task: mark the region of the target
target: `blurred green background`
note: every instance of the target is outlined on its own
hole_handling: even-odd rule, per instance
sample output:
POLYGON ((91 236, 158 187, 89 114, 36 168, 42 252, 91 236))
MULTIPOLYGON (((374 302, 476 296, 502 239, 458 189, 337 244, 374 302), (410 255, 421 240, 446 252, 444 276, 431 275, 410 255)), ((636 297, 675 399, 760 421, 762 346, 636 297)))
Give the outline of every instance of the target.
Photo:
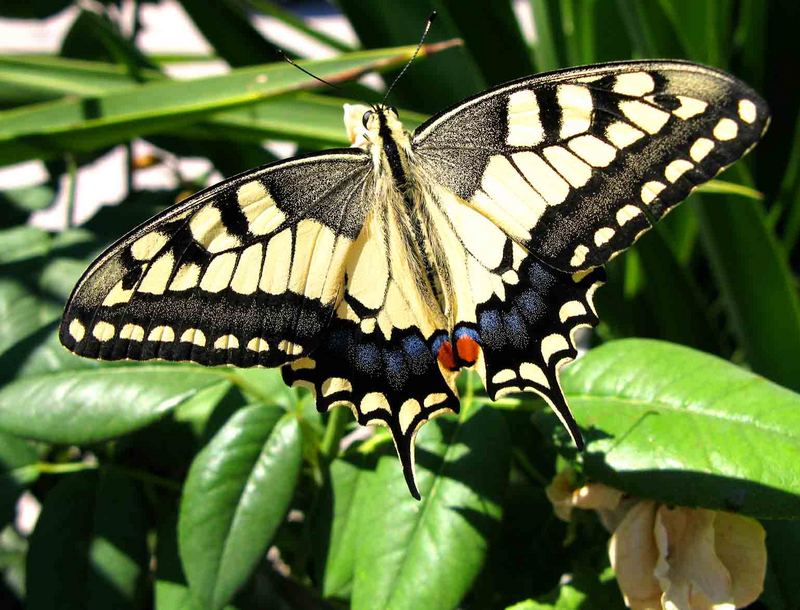
POLYGON ((0 6, 0 33, 6 33, 0 64, 0 569, 0 608, 425 608, 508 608, 611 609, 624 607, 606 557, 607 534, 589 513, 566 526, 555 518, 543 488, 567 463, 582 478, 603 481, 634 495, 672 504, 736 511, 760 519, 766 529, 769 559, 764 593, 752 608, 800 609, 796 548, 800 541, 800 372, 800 86, 796 35, 800 6, 795 0, 339 0, 335 3, 258 0, 76 3, 56 0, 4 0, 0 6), (601 324, 585 342, 597 347, 564 373, 565 392, 587 434, 588 454, 578 457, 544 404, 530 396, 489 403, 473 376, 462 377, 465 415, 428 425, 418 449, 422 504, 408 497, 388 436, 358 434, 346 409, 320 416, 307 393, 285 389, 274 371, 218 369, 160 363, 104 365, 72 357, 59 346, 54 331, 69 291, 92 258, 131 227, 205 185, 291 153, 346 145, 341 103, 379 101, 383 84, 407 61, 432 9, 440 11, 428 42, 462 39, 463 45, 419 58, 391 96, 408 128, 468 95, 510 79, 567 66, 630 58, 685 58, 726 69, 762 92, 773 112, 772 127, 756 150, 682 205, 626 254, 608 265, 609 282, 597 295, 601 324), (326 89, 277 57, 279 47, 320 76, 340 84, 326 89), (152 32, 175 42, 174 47, 153 45, 152 32))

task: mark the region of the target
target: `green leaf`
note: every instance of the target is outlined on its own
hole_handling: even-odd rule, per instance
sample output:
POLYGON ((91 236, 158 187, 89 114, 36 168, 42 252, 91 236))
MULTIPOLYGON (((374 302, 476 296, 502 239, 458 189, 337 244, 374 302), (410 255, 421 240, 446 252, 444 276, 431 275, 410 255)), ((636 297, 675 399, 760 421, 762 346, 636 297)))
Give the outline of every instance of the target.
POLYGON ((202 0, 180 0, 180 4, 203 35, 209 42, 220 57, 233 67, 245 66, 275 61, 277 54, 276 48, 264 39, 260 32, 254 27, 246 13, 235 2, 225 1, 209 2, 202 0))
MULTIPOLYGON (((13 56, 1 56, 0 61, 0 83, 17 88, 22 88, 38 94, 44 99, 68 94, 86 97, 101 95, 130 88, 136 82, 125 67, 115 64, 48 56, 17 57, 13 56)), ((150 80, 164 79, 162 75, 155 70, 141 72, 140 77, 150 80)))
POLYGON ((458 30, 471 57, 480 71, 486 84, 493 85, 531 74, 533 70, 528 49, 510 2, 486 2, 482 0, 438 0, 458 30), (492 35, 486 35, 489 30, 492 35), (497 44, 500 39, 503 43, 497 44))
POLYGON ((301 463, 301 448, 299 427, 296 419, 279 408, 258 405, 242 409, 229 420, 196 458, 189 472, 182 497, 178 527, 180 553, 191 590, 204 608, 218 609, 223 607, 246 581, 258 561, 262 558, 273 535, 283 519, 292 498, 301 463))
POLYGON ((758 203, 750 199, 720 200, 716 198, 705 198, 699 209, 700 225, 705 246, 735 332, 744 349, 747 360, 754 370, 776 382, 796 390, 800 390, 800 360, 790 354, 800 354, 800 307, 795 280, 788 266, 785 255, 768 227, 763 210, 758 203))
MULTIPOLYGON (((175 135, 192 138, 231 140, 260 143, 268 139, 291 140, 305 146, 322 147, 350 146, 343 125, 343 104, 354 101, 309 93, 301 92, 278 97, 245 109, 220 113, 208 120, 198 124, 176 130, 175 135)), ((400 115, 405 127, 411 131, 424 121, 427 116, 401 109, 400 115)))
POLYGON ((344 52, 355 50, 352 46, 307 25, 304 20, 293 13, 280 7, 277 3, 270 0, 249 0, 246 2, 259 12, 269 15, 282 22, 292 28, 299 31, 313 39, 336 50, 344 52))
MULTIPOLYGON (((439 42, 459 37, 462 33, 441 1, 419 0, 407 0, 403 2, 392 0, 338 0, 337 3, 348 19, 366 48, 376 48, 388 45, 407 44, 418 41, 433 7, 438 10, 439 16, 433 24, 427 38, 428 42, 439 42)), ((470 52, 462 45, 436 57, 434 61, 414 64, 413 71, 400 80, 393 90, 391 98, 392 103, 428 113, 438 112, 446 107, 486 88, 486 84, 470 52)), ((393 80, 393 75, 388 75, 387 80, 393 80)))
POLYGON ((51 239, 50 234, 39 228, 28 226, 19 226, 4 230, 0 230, 0 265, 17 262, 26 259, 45 255, 49 250, 51 239))
POLYGON ((319 503, 312 519, 312 542, 318 579, 323 597, 348 598, 351 591, 357 552, 363 533, 358 519, 363 504, 370 501, 368 494, 370 476, 375 467, 375 456, 354 452, 331 463, 329 475, 321 492, 319 503))
POLYGON ((673 504, 735 511, 752 516, 768 518, 799 518, 800 510, 800 396, 716 357, 665 342, 630 339, 604 344, 565 369, 562 382, 571 408, 584 431, 588 447, 583 457, 585 473, 591 478, 635 495, 673 504))
POLYGON ((539 72, 555 70, 566 65, 566 46, 564 32, 562 27, 560 2, 556 0, 529 0, 532 8, 535 34, 533 45, 534 56, 536 68, 539 72))
MULTIPOLYGON (((180 125, 190 124, 218 112, 255 104, 280 94, 319 86, 319 82, 284 62, 234 70, 229 74, 187 81, 152 82, 91 98, 70 99, 0 112, 0 165, 35 158, 49 158, 68 152, 86 152, 128 140, 132 137, 173 130, 180 125)), ((303 62, 304 67, 324 79, 334 82, 352 79, 368 71, 388 68, 406 61, 414 51, 415 46, 356 52, 328 59, 303 62)), ((438 47, 427 45, 421 50, 421 55, 436 51, 438 47)))
POLYGON ((225 378, 225 371, 183 365, 118 365, 70 371, 57 371, 18 379, 0 388, 0 430, 23 437, 53 443, 67 443, 82 444, 103 441, 134 431, 151 423, 207 387, 225 378))
POLYGON ((417 484, 423 499, 418 502, 409 495, 395 456, 388 456, 380 460, 375 474, 371 476, 366 501, 357 507, 361 534, 353 583, 352 610, 380 608, 391 610, 426 608, 445 610, 456 607, 470 587, 484 560, 489 540, 497 529, 501 511, 502 497, 507 484, 509 451, 508 432, 501 414, 487 407, 473 408, 463 422, 451 417, 439 418, 422 428, 417 441, 417 484))
POLYGON ((789 610, 800 607, 800 582, 797 578, 797 557, 796 550, 800 544, 800 521, 765 521, 766 538, 768 561, 768 572, 764 594, 761 599, 770 610, 789 610))
POLYGON ((40 299, 33 290, 26 286, 20 281, 6 275, 0 278, 0 355, 21 340, 47 325, 58 317, 59 312, 57 307, 40 299))
POLYGON ((38 478, 38 472, 35 467, 38 457, 36 451, 26 442, 9 434, 0 433, 0 531, 14 518, 16 502, 23 490, 38 478))
POLYGON ((109 472, 101 473, 84 472, 63 478, 48 494, 30 541, 27 565, 27 609, 44 610, 81 608, 88 610, 147 608, 145 592, 148 557, 146 541, 147 523, 144 501, 138 486, 130 479, 122 475, 109 472))

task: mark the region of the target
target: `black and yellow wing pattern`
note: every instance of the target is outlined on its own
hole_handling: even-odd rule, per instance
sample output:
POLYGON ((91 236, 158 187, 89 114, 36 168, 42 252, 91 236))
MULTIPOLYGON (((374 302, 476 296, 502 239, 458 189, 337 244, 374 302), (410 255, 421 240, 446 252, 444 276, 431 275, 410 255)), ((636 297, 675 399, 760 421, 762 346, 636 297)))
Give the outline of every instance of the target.
POLYGON ((60 330, 61 343, 79 355, 105 359, 165 359, 240 366, 282 366, 285 381, 313 389, 319 410, 347 404, 361 424, 378 423, 390 428, 412 494, 418 497, 414 479, 414 436, 423 423, 438 414, 459 409, 454 377, 462 367, 475 367, 493 399, 507 392, 535 391, 550 403, 579 446, 583 441, 559 386, 558 367, 576 357, 574 329, 598 323, 591 295, 604 279, 603 264, 625 249, 694 189, 747 152, 765 131, 770 116, 763 100, 742 82, 717 70, 675 60, 604 64, 528 77, 484 92, 426 121, 413 135, 403 131, 394 111, 380 105, 365 113, 362 145, 300 157, 254 170, 199 193, 139 227, 108 249, 86 272, 69 300, 60 330))

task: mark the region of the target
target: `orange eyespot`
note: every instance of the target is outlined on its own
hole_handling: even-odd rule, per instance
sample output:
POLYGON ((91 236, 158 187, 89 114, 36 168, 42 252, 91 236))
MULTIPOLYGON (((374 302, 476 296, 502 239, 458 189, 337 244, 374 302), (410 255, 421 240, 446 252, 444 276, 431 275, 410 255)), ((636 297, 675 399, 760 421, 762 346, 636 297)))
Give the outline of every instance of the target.
POLYGON ((458 357, 467 366, 473 365, 477 360, 479 353, 480 346, 471 336, 460 336, 456 342, 456 349, 458 357))
POLYGON ((437 356, 438 360, 444 368, 453 371, 458 370, 458 366, 455 359, 450 341, 443 341, 440 347, 437 356))

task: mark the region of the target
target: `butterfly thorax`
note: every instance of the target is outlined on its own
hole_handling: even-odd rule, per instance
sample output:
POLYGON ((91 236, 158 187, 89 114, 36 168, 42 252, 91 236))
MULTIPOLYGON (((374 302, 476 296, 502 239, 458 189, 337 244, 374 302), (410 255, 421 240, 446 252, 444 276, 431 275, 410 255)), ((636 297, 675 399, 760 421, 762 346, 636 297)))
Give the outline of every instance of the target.
POLYGON ((377 205, 373 213, 392 216, 402 229, 408 260, 415 272, 419 289, 431 306, 437 310, 437 317, 449 318, 452 310, 452 296, 450 288, 449 275, 443 251, 424 203, 422 187, 414 161, 410 134, 403 126, 395 109, 384 105, 369 106, 349 106, 345 107, 345 124, 354 144, 371 153, 376 180, 377 205), (355 128, 353 122, 357 119, 361 124, 361 129, 355 128))

